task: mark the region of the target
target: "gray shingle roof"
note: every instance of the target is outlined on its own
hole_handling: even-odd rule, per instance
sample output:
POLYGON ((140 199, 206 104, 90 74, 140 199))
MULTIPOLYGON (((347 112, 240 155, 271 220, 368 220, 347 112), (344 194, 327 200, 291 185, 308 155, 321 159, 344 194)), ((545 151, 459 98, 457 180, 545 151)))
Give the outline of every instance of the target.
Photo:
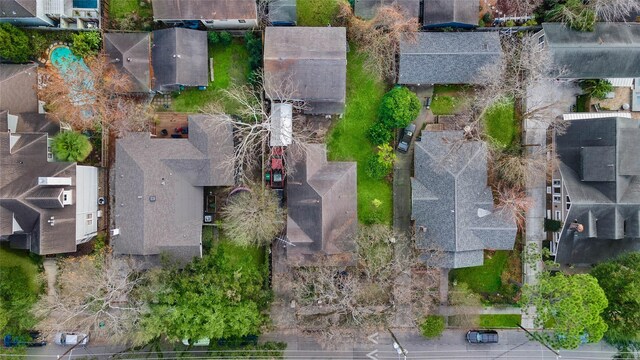
POLYGON ((396 5, 400 7, 409 17, 418 18, 420 17, 420 0, 355 0, 354 8, 354 12, 356 16, 366 19, 370 19, 374 17, 378 8, 383 5, 387 6, 396 5))
POLYGON ((36 0, 2 0, 0 3, 0 18, 6 17, 10 18, 25 17, 32 17, 36 16, 37 2, 36 0))
POLYGON ((457 131, 445 131, 439 132, 423 131, 421 142, 416 142, 414 164, 415 176, 412 180, 412 217, 415 221, 417 238, 416 243, 418 248, 428 250, 435 248, 444 251, 444 257, 438 260, 441 267, 456 268, 483 265, 483 249, 494 249, 511 250, 513 246, 517 229, 514 220, 503 213, 494 210, 492 193, 487 184, 486 146, 483 142, 473 141, 462 141, 462 133, 457 131))
POLYGON ((566 71, 565 78, 623 78, 640 76, 640 24, 628 23, 597 23, 594 32, 581 32, 572 30, 558 23, 545 23, 543 26, 546 45, 551 52, 555 64, 566 71))
POLYGON ((268 3, 269 11, 269 21, 274 24, 296 24, 297 20, 297 15, 296 0, 273 0, 268 3))
POLYGON ((322 144, 309 144, 305 157, 295 162, 295 173, 288 175, 287 184, 287 203, 288 207, 287 238, 297 246, 287 248, 287 257, 299 265, 304 265, 305 255, 321 254, 328 255, 352 252, 355 248, 355 241, 354 237, 357 227, 357 187, 356 183, 357 173, 357 164, 353 162, 328 162, 326 156, 326 146, 322 144))
POLYGON ((425 27, 444 25, 459 24, 476 26, 478 24, 479 4, 479 0, 424 0, 423 23, 425 27))
POLYGON ((152 0, 154 20, 211 20, 244 19, 257 19, 257 6, 255 0, 152 0))
POLYGON ((498 63, 501 59, 502 53, 498 32, 421 32, 416 34, 415 39, 404 39, 400 44, 399 77, 398 84, 472 84, 481 83, 482 79, 478 76, 482 67, 498 63))
POLYGON ((130 76, 132 83, 132 87, 131 92, 149 92, 151 86, 150 63, 151 50, 150 45, 150 33, 108 33, 104 35, 104 49, 111 63, 119 70, 124 72, 130 76))
POLYGON ((640 201, 640 160, 637 156, 640 146, 640 124, 633 119, 621 118, 592 119, 572 120, 566 133, 555 138, 556 150, 561 162, 560 169, 564 185, 571 202, 567 220, 562 231, 556 260, 561 263, 588 264, 595 263, 629 250, 640 248, 640 201), (569 230, 570 223, 576 220, 584 226, 584 231, 580 233, 569 230))
POLYGON ((0 110, 5 110, 14 115, 25 112, 38 112, 38 102, 36 90, 37 82, 37 64, 26 64, 22 65, 14 64, 0 64, 0 87, 3 91, 0 91, 0 110))
POLYGON ((306 101, 310 113, 323 114, 343 113, 346 94, 346 29, 334 27, 267 27, 265 33, 264 62, 265 84, 265 92, 270 99, 279 99, 283 92, 294 98, 306 101))
POLYGON ((158 90, 173 90, 177 85, 190 86, 208 86, 208 57, 207 32, 181 28, 171 28, 166 29, 153 31, 152 62, 154 76, 153 89, 158 90))
POLYGON ((231 125, 220 123, 219 119, 202 115, 189 115, 189 139, 152 139, 149 133, 133 133, 116 141, 115 186, 115 226, 120 229, 120 235, 113 240, 115 252, 121 254, 144 255, 157 255, 166 250, 171 255, 186 254, 180 261, 189 261, 194 253, 200 255, 203 208, 203 186, 233 186, 233 170, 226 162, 233 156, 233 141, 231 125))

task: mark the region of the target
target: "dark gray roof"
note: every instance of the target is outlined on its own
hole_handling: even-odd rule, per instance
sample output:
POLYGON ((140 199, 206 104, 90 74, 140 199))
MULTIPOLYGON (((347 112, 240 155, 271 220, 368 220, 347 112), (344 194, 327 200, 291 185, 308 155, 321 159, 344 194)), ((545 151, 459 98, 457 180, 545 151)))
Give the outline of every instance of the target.
POLYGON ((38 112, 38 102, 36 89, 37 83, 37 64, 0 64, 0 93, 0 110, 5 110, 14 115, 25 112, 38 112))
POLYGON ((37 2, 36 0, 2 0, 0 3, 0 18, 6 17, 9 18, 28 17, 32 17, 36 16, 37 2))
POLYGON ((188 86, 208 86, 208 57, 207 32, 181 28, 171 28, 166 29, 153 31, 152 62, 154 77, 153 86, 154 90, 170 90, 179 85, 188 86))
POLYGON ((404 39, 400 44, 399 79, 398 84, 471 84, 482 83, 479 74, 482 67, 498 63, 501 59, 502 53, 498 32, 420 32, 415 35, 415 39, 404 39))
POLYGON ((354 237, 357 227, 357 164, 353 162, 328 162, 326 156, 326 146, 322 144, 307 144, 308 149, 304 157, 295 162, 295 173, 288 175, 287 184, 287 203, 288 207, 287 238, 297 246, 287 248, 287 255, 289 259, 299 265, 304 265, 306 259, 318 254, 329 255, 352 252, 355 248, 355 241, 354 237))
POLYGON ((150 33, 106 33, 104 36, 104 49, 111 63, 119 70, 129 75, 132 82, 132 87, 131 92, 149 92, 151 86, 150 63, 151 50, 150 45, 150 33))
POLYGON ((346 94, 346 29, 335 27, 267 27, 265 33, 264 62, 265 84, 265 92, 270 99, 279 100, 283 92, 297 100, 304 100, 311 109, 307 112, 319 114, 343 113, 346 94))
POLYGON ((228 161, 233 155, 233 141, 231 125, 220 123, 219 118, 202 115, 189 115, 189 139, 152 139, 149 133, 132 133, 116 142, 115 185, 115 222, 121 233, 113 241, 114 251, 119 254, 144 255, 155 255, 166 252, 188 262, 194 254, 200 256, 203 208, 203 186, 233 186, 233 171, 228 161), (178 254, 187 254, 183 258, 178 254))
POLYGON ((384 5, 387 6, 396 5, 400 7, 409 17, 418 18, 420 17, 420 0, 355 0, 354 8, 354 12, 356 16, 366 19, 370 19, 374 17, 376 12, 379 7, 384 5))
POLYGON ((462 133, 458 131, 423 131, 421 141, 416 143, 414 160, 415 176, 412 180, 412 217, 415 221, 417 238, 416 247, 427 250, 438 249, 444 252, 443 258, 438 260, 438 265, 447 268, 456 268, 483 265, 483 249, 512 250, 517 230, 514 219, 503 213, 494 209, 491 189, 487 185, 487 146, 481 141, 462 141, 462 133))
POLYGON ((640 237, 640 159, 636 156, 640 150, 640 125, 636 120, 624 118, 601 118, 593 119, 572 120, 566 133, 556 137, 556 151, 560 159, 560 171, 567 194, 571 200, 571 204, 565 225, 562 231, 556 260, 561 263, 578 263, 585 264, 594 263, 633 247, 640 247, 636 242, 630 240, 640 237), (579 233, 569 229, 569 224, 575 220, 584 225, 584 231, 579 233))
MULTIPOLYGON (((64 162, 47 162, 47 135, 43 133, 10 134, 6 132, 0 132, 0 197, 0 207, 5 215, 11 213, 22 230, 15 239, 19 244, 28 245, 32 252, 42 255, 72 252, 76 251, 76 203, 62 207, 56 202, 55 195, 60 195, 60 187, 51 187, 38 184, 38 177, 71 177, 73 185, 64 187, 72 191, 72 196, 76 199, 76 164, 64 162), (54 226, 45 220, 55 219, 54 226)), ((3 236, 11 235, 13 228, 2 226, 3 236)))
POLYGON ((269 17, 269 21, 273 24, 297 24, 297 15, 296 0, 273 0, 268 3, 269 17))
POLYGON ((475 26, 478 24, 479 6, 479 0, 424 0, 423 22, 424 26, 452 25, 452 23, 461 24, 465 24, 475 26))
POLYGON ((555 64, 567 71, 562 77, 569 78, 615 78, 640 77, 640 24, 630 23, 597 23, 594 32, 582 32, 572 30, 558 23, 545 23, 543 26, 546 45, 551 52, 555 64))
POLYGON ((152 0, 154 20, 214 20, 257 19, 257 6, 255 0, 152 0))

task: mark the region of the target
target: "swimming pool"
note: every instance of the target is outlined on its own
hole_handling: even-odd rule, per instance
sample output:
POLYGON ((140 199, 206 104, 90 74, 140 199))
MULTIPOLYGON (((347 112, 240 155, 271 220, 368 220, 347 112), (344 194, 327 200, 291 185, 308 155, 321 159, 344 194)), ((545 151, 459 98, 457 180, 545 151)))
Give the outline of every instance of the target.
POLYGON ((50 59, 51 63, 59 72, 65 82, 70 83, 70 95, 76 105, 81 105, 91 103, 94 98, 88 94, 93 87, 93 81, 90 70, 85 63, 83 59, 74 55, 69 47, 65 46, 59 46, 50 51, 50 59))

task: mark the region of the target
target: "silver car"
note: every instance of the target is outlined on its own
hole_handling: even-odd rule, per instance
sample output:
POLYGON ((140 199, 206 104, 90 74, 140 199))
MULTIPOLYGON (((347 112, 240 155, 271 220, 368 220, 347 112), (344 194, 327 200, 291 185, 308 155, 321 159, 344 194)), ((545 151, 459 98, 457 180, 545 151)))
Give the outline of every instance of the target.
POLYGON ((89 341, 89 337, 87 334, 72 332, 57 332, 54 337, 54 343, 60 345, 77 345, 75 344, 86 345, 89 341))

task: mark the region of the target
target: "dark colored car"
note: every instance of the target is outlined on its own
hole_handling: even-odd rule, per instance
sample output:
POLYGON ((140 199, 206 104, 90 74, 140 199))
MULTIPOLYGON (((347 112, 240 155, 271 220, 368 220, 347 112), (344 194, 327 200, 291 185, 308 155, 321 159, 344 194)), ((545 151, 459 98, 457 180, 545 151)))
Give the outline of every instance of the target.
POLYGON ((469 343, 474 344, 497 343, 499 339, 497 331, 493 330, 469 330, 466 335, 466 338, 469 343))
POLYGON ((42 339, 39 332, 31 332, 26 336, 13 336, 9 334, 5 335, 3 341, 3 345, 6 347, 24 346, 29 347, 35 347, 46 346, 47 342, 42 339))
POLYGON ((397 148, 398 151, 405 153, 408 151, 413 135, 416 129, 416 125, 414 123, 410 123, 403 131, 403 134, 397 148))

